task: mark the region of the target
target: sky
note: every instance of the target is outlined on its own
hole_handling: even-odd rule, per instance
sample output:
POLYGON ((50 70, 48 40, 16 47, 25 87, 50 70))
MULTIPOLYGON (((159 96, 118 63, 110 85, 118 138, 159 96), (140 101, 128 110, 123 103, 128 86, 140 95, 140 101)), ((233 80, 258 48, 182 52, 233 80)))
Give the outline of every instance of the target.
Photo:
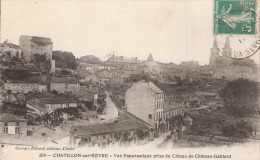
POLYGON ((200 65, 209 64, 210 50, 213 43, 213 0, 128 0, 50 0, 2 0, 2 8, 1 41, 8 39, 9 42, 19 44, 19 35, 26 35, 52 38, 54 50, 70 51, 78 58, 85 55, 94 55, 98 57, 102 60, 106 60, 110 54, 121 55, 128 57, 138 57, 138 59, 145 60, 151 52, 154 60, 161 62, 173 62, 178 64, 182 61, 188 61, 193 60, 198 61, 200 65))

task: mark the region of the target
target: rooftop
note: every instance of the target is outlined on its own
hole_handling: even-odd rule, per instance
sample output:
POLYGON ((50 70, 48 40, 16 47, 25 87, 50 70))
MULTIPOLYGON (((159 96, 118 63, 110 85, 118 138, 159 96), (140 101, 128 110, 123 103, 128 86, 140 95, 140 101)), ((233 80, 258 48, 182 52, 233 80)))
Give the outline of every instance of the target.
POLYGON ((58 97, 54 98, 44 98, 40 99, 41 102, 47 104, 55 104, 70 103, 77 103, 75 101, 68 98, 58 97))
POLYGON ((145 129, 149 129, 149 127, 148 127, 142 123, 132 120, 124 120, 126 121, 121 121, 117 123, 106 123, 91 125, 85 126, 87 125, 82 125, 74 126, 71 131, 74 134, 80 136, 91 135, 95 135, 108 133, 115 132, 128 131, 132 130, 145 129))
POLYGON ((79 82, 79 80, 75 78, 70 78, 66 77, 68 78, 52 78, 51 82, 54 83, 66 83, 75 84, 79 82))
POLYGON ((153 89, 153 92, 158 93, 164 93, 164 92, 150 81, 149 82, 149 87, 152 91, 153 89))
POLYGON ((107 61, 108 62, 113 62, 128 63, 138 63, 137 57, 127 58, 129 57, 119 56, 114 56, 114 55, 110 57, 107 61))
POLYGON ((94 94, 98 94, 95 92, 91 91, 87 89, 82 89, 84 90, 77 91, 75 94, 75 95, 79 100, 86 101, 90 101, 94 100, 94 94))
POLYGON ((145 65, 149 67, 160 67, 158 63, 154 61, 147 61, 143 63, 145 64, 145 65))
POLYGON ((44 112, 47 112, 47 108, 43 102, 42 102, 38 99, 35 99, 28 101, 27 104, 32 106, 44 112))
POLYGON ((27 120, 16 116, 8 113, 3 113, 5 114, 1 114, 0 117, 0 122, 27 122, 27 120))

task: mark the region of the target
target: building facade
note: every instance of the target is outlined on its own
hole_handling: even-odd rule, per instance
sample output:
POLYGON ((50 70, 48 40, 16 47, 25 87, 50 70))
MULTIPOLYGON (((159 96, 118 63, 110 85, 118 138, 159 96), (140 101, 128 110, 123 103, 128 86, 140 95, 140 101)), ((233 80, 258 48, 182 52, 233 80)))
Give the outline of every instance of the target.
POLYGON ((174 102, 169 101, 165 103, 164 112, 164 116, 165 122, 166 122, 164 127, 166 132, 174 128, 177 128, 178 125, 180 125, 181 121, 180 117, 177 116, 182 116, 183 118, 184 114, 184 105, 174 102))
POLYGON ((95 147, 104 148, 114 146, 130 146, 134 144, 138 144, 141 140, 143 140, 147 141, 153 138, 151 131, 148 126, 142 123, 138 122, 134 120, 124 120, 126 121, 122 121, 115 123, 106 123, 91 125, 85 125, 73 126, 70 133, 70 144, 76 147, 95 147))
POLYGON ((125 107, 127 107, 128 112, 143 120, 144 121, 154 127, 156 132, 162 132, 163 130, 164 121, 163 117, 164 99, 164 92, 156 86, 151 82, 140 81, 135 83, 134 83, 132 87, 131 87, 126 91, 125 98, 125 107))
POLYGON ((1 133, 3 134, 7 134, 11 135, 20 134, 27 135, 27 120, 25 119, 23 119, 14 115, 6 113, 0 115, 0 123, 1 133))
POLYGON ((77 102, 69 99, 68 98, 64 98, 58 97, 60 98, 50 98, 34 99, 27 102, 27 115, 29 115, 33 117, 40 116, 44 115, 44 114, 48 113, 48 114, 53 112, 57 109, 68 108, 73 108, 77 107, 77 102))
POLYGON ((51 80, 50 87, 50 91, 56 90, 59 93, 71 92, 73 93, 77 92, 80 88, 79 80, 78 80, 74 78, 54 78, 51 80))

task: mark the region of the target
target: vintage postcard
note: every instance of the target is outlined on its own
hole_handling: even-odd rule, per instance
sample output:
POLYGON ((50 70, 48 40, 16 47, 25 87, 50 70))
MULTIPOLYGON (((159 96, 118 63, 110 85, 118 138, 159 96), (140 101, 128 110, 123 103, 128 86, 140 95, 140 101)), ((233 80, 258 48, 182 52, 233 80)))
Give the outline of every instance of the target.
POLYGON ((91 160, 95 159, 114 160, 144 160, 155 159, 198 160, 260 160, 260 22, 260 0, 0 0, 0 160, 91 160))

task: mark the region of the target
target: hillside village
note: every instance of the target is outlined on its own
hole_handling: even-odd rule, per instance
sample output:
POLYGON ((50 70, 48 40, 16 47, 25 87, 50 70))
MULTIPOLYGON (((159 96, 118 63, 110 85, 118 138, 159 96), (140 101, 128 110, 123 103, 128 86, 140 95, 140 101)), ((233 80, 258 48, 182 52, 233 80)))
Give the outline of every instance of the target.
POLYGON ((0 44, 0 66, 1 72, 0 91, 0 123, 1 131, 0 136, 5 137, 0 139, 2 146, 15 144, 36 146, 40 143, 64 143, 77 147, 99 147, 104 148, 114 146, 128 146, 152 144, 160 148, 173 147, 194 147, 228 145, 260 138, 260 120, 259 95, 257 94, 253 105, 253 110, 243 110, 247 115, 230 120, 233 116, 226 109, 227 103, 225 90, 232 82, 240 84, 255 85, 252 89, 257 89, 252 93, 258 93, 259 70, 254 60, 249 59, 239 60, 231 59, 226 55, 232 49, 227 38, 223 49, 224 53, 220 53, 215 40, 210 51, 210 64, 202 66, 195 61, 183 62, 179 64, 158 62, 153 57, 152 53, 147 53, 147 59, 141 60, 136 57, 128 57, 111 54, 105 62, 94 55, 87 55, 76 59, 72 52, 62 51, 53 51, 53 41, 49 38, 30 36, 20 36, 18 45, 6 41, 0 44), (230 132, 234 129, 229 127, 235 124, 250 127, 240 128, 244 134, 230 132))

